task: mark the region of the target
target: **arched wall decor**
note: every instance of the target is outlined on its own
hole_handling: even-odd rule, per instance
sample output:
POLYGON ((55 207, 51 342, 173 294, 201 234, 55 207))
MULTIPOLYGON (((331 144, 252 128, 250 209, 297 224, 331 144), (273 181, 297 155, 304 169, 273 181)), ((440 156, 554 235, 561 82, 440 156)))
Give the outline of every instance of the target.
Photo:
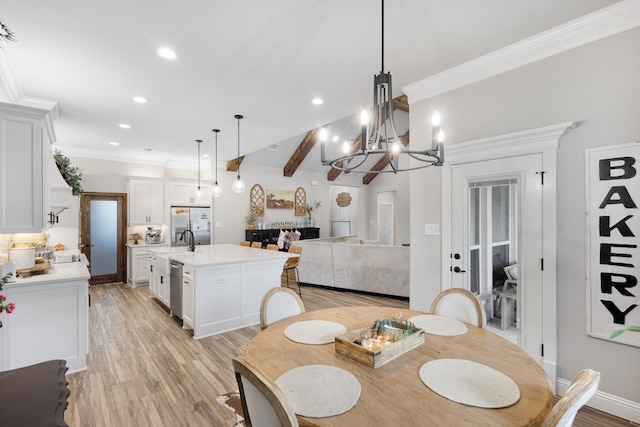
POLYGON ((264 190, 262 186, 256 183, 251 189, 250 194, 250 207, 252 207, 258 216, 264 216, 265 205, 265 201, 264 190))
POLYGON ((295 192, 295 199, 294 216, 306 216, 306 192, 302 187, 298 187, 295 192))

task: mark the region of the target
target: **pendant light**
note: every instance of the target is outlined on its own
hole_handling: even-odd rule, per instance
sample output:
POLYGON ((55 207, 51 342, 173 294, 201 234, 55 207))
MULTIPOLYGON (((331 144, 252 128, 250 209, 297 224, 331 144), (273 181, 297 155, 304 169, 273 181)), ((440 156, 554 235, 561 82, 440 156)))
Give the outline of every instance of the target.
POLYGON ((217 163, 217 157, 218 137, 218 133, 221 131, 218 129, 212 129, 215 135, 215 161, 214 165, 215 167, 215 182, 213 187, 212 188, 212 196, 215 198, 220 197, 222 194, 222 190, 218 183, 217 168, 218 164, 217 163))
POLYGON ((202 193, 200 183, 200 148, 202 141, 203 140, 196 140, 197 145, 198 167, 198 183, 197 187, 196 198, 197 200, 201 200, 202 196, 202 193))
MULTIPOLYGON (((240 165, 238 165, 237 176, 233 183, 232 188, 233 193, 243 193, 245 190, 245 185, 243 181, 240 176, 240 165)), ((234 116, 238 122, 238 153, 237 157, 240 158, 240 120, 243 119, 243 116, 238 114, 234 116)))

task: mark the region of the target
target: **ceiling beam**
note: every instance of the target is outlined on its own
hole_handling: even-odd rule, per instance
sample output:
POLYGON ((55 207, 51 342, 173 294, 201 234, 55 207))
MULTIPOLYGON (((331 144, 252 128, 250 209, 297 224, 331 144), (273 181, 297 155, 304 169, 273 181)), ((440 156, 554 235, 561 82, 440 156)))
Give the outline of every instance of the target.
POLYGON ((408 98, 405 94, 394 99, 393 100, 393 105, 395 109, 398 109, 407 113, 409 113, 409 109, 408 98))
POLYGON ((237 172, 245 156, 242 156, 237 158, 229 160, 227 163, 227 168, 226 170, 230 172, 237 172))
MULTIPOLYGON (((373 171, 382 171, 389 163, 389 155, 383 155, 375 165, 370 169, 373 171)), ((378 173, 368 173, 364 175, 364 176, 362 181, 364 185, 367 185, 380 174, 378 173)), ((399 137, 400 140, 405 147, 409 144, 409 130, 406 133, 399 137)))
POLYGON ((322 130, 322 126, 311 130, 307 133, 288 161, 283 170, 284 176, 289 177, 293 176, 293 175, 306 157, 315 145, 318 140, 318 133, 322 130))

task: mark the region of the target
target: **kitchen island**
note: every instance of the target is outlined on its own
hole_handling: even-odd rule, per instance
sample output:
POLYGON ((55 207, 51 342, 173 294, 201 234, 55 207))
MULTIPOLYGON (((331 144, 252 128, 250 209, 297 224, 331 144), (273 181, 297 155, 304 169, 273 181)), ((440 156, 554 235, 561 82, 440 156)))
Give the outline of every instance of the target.
POLYGON ((260 306, 263 295, 271 288, 281 286, 281 275, 285 261, 289 258, 299 255, 228 244, 196 246, 195 252, 166 253, 169 259, 183 264, 182 312, 184 328, 193 328, 193 337, 197 339, 259 323, 260 306))
POLYGON ((15 282, 5 284, 1 293, 7 297, 7 302, 14 302, 16 307, 12 314, 0 313, 0 319, 4 325, 0 330, 0 371, 18 368, 54 359, 66 359, 69 374, 86 369, 86 355, 88 351, 88 281, 90 274, 84 262, 56 263, 48 273, 22 278, 18 277, 15 282))

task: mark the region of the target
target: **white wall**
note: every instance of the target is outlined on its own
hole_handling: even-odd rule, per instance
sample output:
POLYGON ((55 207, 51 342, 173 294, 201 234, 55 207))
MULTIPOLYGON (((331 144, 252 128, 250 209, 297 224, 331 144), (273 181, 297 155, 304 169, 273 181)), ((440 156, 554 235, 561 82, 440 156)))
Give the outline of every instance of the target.
MULTIPOLYGON (((640 404, 640 348, 600 340, 586 336, 585 233, 584 217, 585 201, 584 149, 636 141, 640 136, 638 97, 640 90, 640 29, 633 29, 477 83, 411 105, 412 136, 427 139, 428 127, 417 126, 417 122, 434 109, 439 109, 445 119, 448 143, 452 144, 567 122, 578 121, 580 125, 561 139, 558 155, 558 277, 558 377, 570 381, 579 370, 588 367, 602 372, 599 391, 640 404)), ((411 307, 419 309, 428 309, 431 299, 439 290, 441 278, 440 259, 450 254, 440 254, 440 238, 421 234, 425 223, 440 223, 440 172, 436 167, 411 174, 411 307)))

